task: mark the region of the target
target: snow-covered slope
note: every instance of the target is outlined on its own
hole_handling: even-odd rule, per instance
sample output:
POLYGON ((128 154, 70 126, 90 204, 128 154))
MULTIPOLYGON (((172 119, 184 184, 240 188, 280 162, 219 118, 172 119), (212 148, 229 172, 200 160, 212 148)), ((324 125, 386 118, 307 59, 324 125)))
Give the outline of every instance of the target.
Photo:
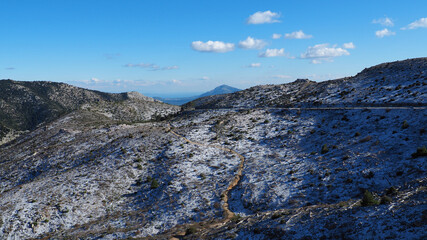
MULTIPOLYGON (((252 103, 260 103, 259 99, 244 103, 242 108, 208 109, 182 112, 167 119, 147 122, 123 120, 120 109, 123 105, 106 104, 87 105, 0 147, 0 239, 67 239, 172 239, 340 239, 425 239, 427 211, 427 132, 427 110, 422 99, 420 104, 414 104, 414 98, 426 95, 425 83, 419 79, 398 74, 407 70, 392 64, 387 68, 397 76, 387 73, 393 84, 403 78, 411 84, 401 81, 402 88, 417 94, 403 99, 413 101, 400 104, 347 105, 342 103, 346 98, 321 95, 327 104, 300 104, 301 108, 274 107, 272 103, 264 107, 252 108, 252 103), (226 210, 231 211, 232 217, 227 217, 226 210)), ((295 86, 306 86, 303 90, 337 85, 348 84, 364 86, 386 67, 380 64, 377 69, 369 68, 350 80, 336 80, 323 85, 303 80, 286 85, 257 87, 269 93, 252 95, 261 97, 279 94, 282 87, 294 92, 295 86)), ((388 97, 395 92, 372 87, 368 95, 388 97)), ((363 99, 356 94, 366 92, 357 90, 344 95, 351 99, 363 99)), ((136 111, 134 117, 143 114, 136 111)), ((243 97, 242 102, 251 100, 243 97)))
POLYGON ((364 70, 355 76, 351 77, 316 83, 316 82, 305 79, 300 79, 288 84, 256 86, 236 93, 201 98, 193 101, 185 105, 186 109, 194 107, 197 109, 212 108, 241 108, 264 107, 288 107, 297 106, 312 107, 329 105, 340 106, 362 106, 364 105, 375 106, 423 105, 427 104, 427 58, 417 58, 406 60, 381 64, 364 70))

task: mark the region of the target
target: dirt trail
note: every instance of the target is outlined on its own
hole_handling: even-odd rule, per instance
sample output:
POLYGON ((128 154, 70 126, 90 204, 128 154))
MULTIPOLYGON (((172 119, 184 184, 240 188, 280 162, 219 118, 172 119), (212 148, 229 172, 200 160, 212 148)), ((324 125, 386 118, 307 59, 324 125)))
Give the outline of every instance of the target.
POLYGON ((229 152, 239 157, 240 161, 240 163, 237 171, 231 182, 225 191, 223 191, 221 195, 221 199, 223 202, 222 207, 224 220, 228 220, 232 218, 235 214, 229 209, 228 198, 229 192, 237 185, 240 180, 242 176, 245 159, 242 155, 231 149, 209 144, 206 144, 192 141, 181 135, 173 131, 171 126, 169 123, 169 129, 171 133, 180 138, 191 144, 192 144, 205 147, 211 147, 219 149, 224 151, 229 152))

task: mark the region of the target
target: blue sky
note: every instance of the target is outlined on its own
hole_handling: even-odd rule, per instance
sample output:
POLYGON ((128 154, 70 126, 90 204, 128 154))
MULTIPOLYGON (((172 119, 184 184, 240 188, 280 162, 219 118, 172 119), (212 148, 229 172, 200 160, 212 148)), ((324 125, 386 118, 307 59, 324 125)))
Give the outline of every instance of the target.
POLYGON ((254 85, 286 83, 301 77, 319 81, 354 75, 366 67, 385 62, 417 57, 427 57, 427 1, 354 1, 350 3, 341 1, 176 1, 84 0, 50 0, 27 1, 15 0, 0 0, 0 79, 60 81, 87 88, 110 92, 118 92, 135 90, 147 95, 174 96, 195 94, 207 91, 221 84, 226 84, 243 89, 254 85))

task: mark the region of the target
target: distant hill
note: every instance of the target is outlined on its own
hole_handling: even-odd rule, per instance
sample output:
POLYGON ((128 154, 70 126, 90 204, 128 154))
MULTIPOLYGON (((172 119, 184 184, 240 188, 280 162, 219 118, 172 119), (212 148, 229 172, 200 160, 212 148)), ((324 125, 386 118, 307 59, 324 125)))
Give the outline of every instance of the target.
POLYGON ((169 104, 176 105, 182 105, 189 102, 202 97, 217 95, 225 94, 229 93, 233 93, 242 90, 226 85, 221 85, 212 90, 197 96, 186 97, 178 98, 167 98, 155 97, 153 98, 169 104))
POLYGON ((88 107, 96 108, 101 112, 117 120, 128 121, 140 121, 149 120, 153 117, 161 116, 167 113, 167 109, 174 111, 179 111, 178 107, 165 104, 136 92, 122 93, 114 94, 80 88, 63 83, 40 81, 24 81, 0 80, 0 144, 3 137, 11 132, 31 130, 42 124, 52 121, 63 115, 83 107, 90 108, 88 107))
POLYGON ((241 108, 264 107, 305 107, 328 106, 362 106, 366 105, 385 106, 414 105, 426 105, 427 93, 427 58, 416 58, 407 60, 385 63, 381 64, 365 69, 355 76, 320 82, 316 82, 305 79, 299 79, 293 82, 279 85, 262 85, 253 87, 237 92, 230 94, 219 95, 202 97, 186 104, 184 107, 200 109, 207 108, 241 108))
POLYGON ((203 97, 217 95, 231 93, 233 93, 241 90, 227 85, 221 85, 212 90, 200 95, 199 97, 203 97))

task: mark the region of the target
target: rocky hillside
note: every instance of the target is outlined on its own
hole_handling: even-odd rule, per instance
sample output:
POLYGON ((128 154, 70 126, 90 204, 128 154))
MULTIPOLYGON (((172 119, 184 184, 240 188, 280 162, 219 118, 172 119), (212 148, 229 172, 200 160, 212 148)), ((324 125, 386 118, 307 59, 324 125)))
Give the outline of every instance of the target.
POLYGON ((114 116, 117 120, 130 121, 144 121, 163 116, 179 111, 178 107, 167 105, 148 97, 135 92, 115 94, 99 92, 76 87, 64 83, 48 82, 27 82, 7 80, 0 80, 0 141, 4 138, 26 130, 32 130, 41 124, 47 123, 52 121, 60 116, 83 107, 97 108, 101 111, 110 116, 114 116))
MULTIPOLYGON (((0 239, 372 239, 425 239, 427 212, 427 108, 423 104, 389 105, 383 107, 376 104, 353 107, 342 103, 346 98, 324 96, 327 104, 314 108, 309 107, 293 108, 244 105, 240 108, 203 109, 181 112, 167 119, 145 122, 119 120, 129 115, 119 112, 124 105, 108 101, 98 104, 84 104, 79 108, 27 133, 14 141, 0 146, 0 239)), ((369 82, 384 73, 384 65, 379 65, 377 70, 367 69, 358 75, 362 87, 364 79, 369 82)), ((415 80, 407 77, 412 92, 418 89, 415 97, 426 95, 425 83, 418 76, 419 85, 411 83, 415 80)), ((395 92, 372 88, 369 96, 384 96, 387 100, 395 92)), ((288 86, 328 84, 304 81, 288 84, 288 86)), ((347 98, 364 99, 356 94, 365 91, 352 91, 347 98)), ((396 70, 392 72, 411 72, 416 70, 396 70)), ((399 79, 404 76, 396 77, 388 74, 388 78, 399 79)), ((258 87, 274 89, 275 85, 258 87)), ((402 89, 409 84, 401 81, 402 89)), ((347 82, 351 80, 333 80, 347 82)))
POLYGON ((306 107, 327 106, 377 106, 422 105, 426 105, 427 93, 427 58, 412 59, 381 64, 376 66, 365 69, 354 77, 332 80, 318 83, 307 79, 300 79, 290 83, 279 85, 269 85, 257 86, 238 92, 225 95, 211 96, 198 99, 183 106, 186 108, 194 108, 198 109, 213 108, 241 108, 264 107, 298 107, 302 106, 306 107))

